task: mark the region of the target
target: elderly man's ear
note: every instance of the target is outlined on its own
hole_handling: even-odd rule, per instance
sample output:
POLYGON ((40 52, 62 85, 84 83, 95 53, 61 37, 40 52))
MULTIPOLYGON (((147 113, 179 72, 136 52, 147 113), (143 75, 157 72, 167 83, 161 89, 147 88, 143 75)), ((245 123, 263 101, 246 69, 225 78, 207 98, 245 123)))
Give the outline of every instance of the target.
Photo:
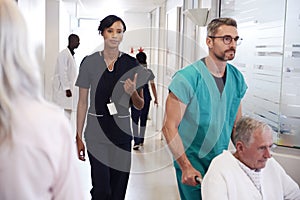
POLYGON ((238 152, 242 152, 244 150, 244 146, 242 142, 238 141, 236 144, 236 151, 238 152))

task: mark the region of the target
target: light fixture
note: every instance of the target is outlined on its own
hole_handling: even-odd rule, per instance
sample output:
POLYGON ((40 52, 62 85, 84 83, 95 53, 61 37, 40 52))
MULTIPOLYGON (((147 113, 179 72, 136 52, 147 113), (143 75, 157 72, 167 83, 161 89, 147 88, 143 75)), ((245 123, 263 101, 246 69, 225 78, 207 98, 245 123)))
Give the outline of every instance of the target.
POLYGON ((184 14, 194 23, 199 26, 206 26, 208 18, 209 10, 208 8, 198 8, 194 9, 187 9, 182 13, 184 14))

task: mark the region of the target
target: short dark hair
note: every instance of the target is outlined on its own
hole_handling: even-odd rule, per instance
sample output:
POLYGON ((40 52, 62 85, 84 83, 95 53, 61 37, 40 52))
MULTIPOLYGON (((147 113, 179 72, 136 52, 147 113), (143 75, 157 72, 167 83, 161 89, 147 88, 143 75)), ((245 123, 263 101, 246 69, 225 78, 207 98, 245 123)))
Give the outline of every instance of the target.
POLYGON ((79 40, 79 36, 75 34, 70 34, 68 38, 69 43, 70 43, 75 40, 79 40))
POLYGON ((126 30, 126 26, 123 20, 119 17, 115 15, 109 15, 107 16, 103 19, 100 21, 100 25, 98 27, 99 34, 102 34, 105 29, 111 27, 116 21, 120 21, 123 25, 123 32, 127 31, 126 30))
POLYGON ((233 27, 237 28, 237 23, 234 19, 230 18, 216 18, 214 19, 208 24, 207 29, 207 35, 210 36, 215 36, 216 33, 219 27, 223 25, 231 26, 235 26, 233 27))
POLYGON ((147 57, 145 53, 144 52, 140 52, 136 54, 136 58, 140 64, 147 64, 147 60, 146 62, 147 58, 147 57))

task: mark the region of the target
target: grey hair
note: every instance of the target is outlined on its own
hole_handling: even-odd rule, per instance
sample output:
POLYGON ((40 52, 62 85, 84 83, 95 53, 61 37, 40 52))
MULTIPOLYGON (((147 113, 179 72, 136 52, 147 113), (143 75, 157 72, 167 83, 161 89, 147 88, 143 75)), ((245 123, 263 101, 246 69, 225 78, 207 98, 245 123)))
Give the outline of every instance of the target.
POLYGON ((217 32, 219 27, 223 25, 231 26, 235 26, 233 27, 237 28, 237 23, 234 19, 230 18, 216 18, 214 19, 208 24, 207 29, 207 35, 210 36, 215 36, 215 35, 217 32))
POLYGON ((37 64, 30 53, 27 33, 27 29, 25 21, 15 1, 9 0, 0 0, 0 128, 0 143, 11 136, 11 129, 12 125, 11 120, 14 112, 19 112, 14 110, 14 100, 18 98, 22 95, 28 96, 38 100, 41 98, 40 72, 37 64))
POLYGON ((245 145, 249 145, 251 143, 252 135, 256 130, 261 130, 262 132, 266 131, 270 131, 272 130, 270 126, 269 125, 265 123, 252 118, 245 116, 247 117, 242 117, 237 123, 235 133, 232 141, 235 146, 238 141, 239 141, 243 142, 245 145))

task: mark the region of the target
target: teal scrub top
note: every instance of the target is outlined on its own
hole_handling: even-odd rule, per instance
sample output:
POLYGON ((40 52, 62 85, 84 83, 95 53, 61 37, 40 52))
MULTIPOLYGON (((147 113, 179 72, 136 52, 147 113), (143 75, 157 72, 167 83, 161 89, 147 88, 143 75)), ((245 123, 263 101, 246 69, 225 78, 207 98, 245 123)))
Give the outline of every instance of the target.
MULTIPOLYGON (((205 174, 212 159, 228 147, 233 126, 240 103, 247 89, 247 86, 241 72, 231 64, 227 64, 226 69, 226 80, 223 92, 221 94, 213 77, 203 62, 200 60, 176 72, 168 89, 180 100, 187 106, 182 120, 178 128, 185 150, 187 156, 195 169, 199 170, 203 176, 205 174)), ((178 164, 174 162, 175 167, 179 168, 178 164)))

